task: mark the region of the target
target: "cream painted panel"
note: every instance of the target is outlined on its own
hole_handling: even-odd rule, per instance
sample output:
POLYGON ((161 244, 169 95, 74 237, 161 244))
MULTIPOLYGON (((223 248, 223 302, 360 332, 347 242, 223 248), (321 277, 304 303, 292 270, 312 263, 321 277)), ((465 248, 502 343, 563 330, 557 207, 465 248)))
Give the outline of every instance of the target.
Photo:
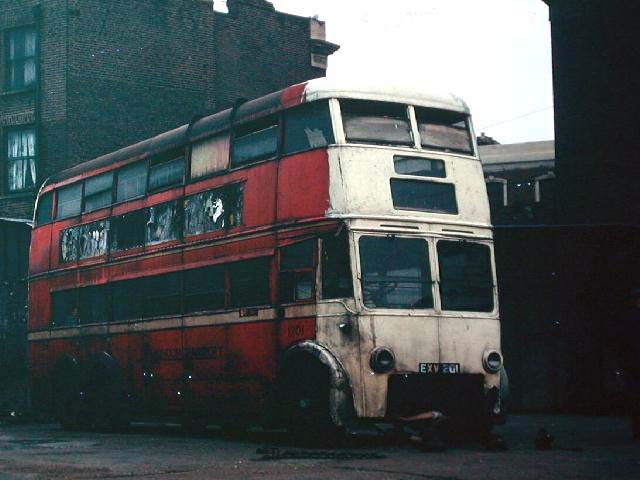
POLYGON ((430 154, 404 149, 380 147, 363 147, 351 145, 334 146, 329 149, 330 181, 330 203, 329 216, 372 215, 400 218, 411 217, 442 223, 470 223, 489 226, 490 221, 488 200, 481 163, 476 159, 450 155, 430 154), (459 214, 453 215, 393 209, 390 186, 390 178, 419 178, 397 175, 394 170, 393 154, 398 155, 411 155, 444 160, 447 173, 447 182, 455 183, 459 214))
POLYGON ((439 320, 440 324, 440 338, 441 362, 445 363, 450 362, 460 363, 462 373, 480 373, 485 374, 485 385, 499 385, 499 375, 490 375, 486 373, 482 365, 482 357, 484 350, 493 349, 500 351, 500 322, 496 319, 444 317, 439 320))

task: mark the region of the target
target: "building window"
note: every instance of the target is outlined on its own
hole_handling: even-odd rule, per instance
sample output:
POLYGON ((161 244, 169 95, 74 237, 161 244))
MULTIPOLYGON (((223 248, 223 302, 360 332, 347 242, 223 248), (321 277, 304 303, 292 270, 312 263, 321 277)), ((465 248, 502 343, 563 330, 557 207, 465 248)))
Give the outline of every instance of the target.
POLYGON ((6 84, 8 90, 14 90, 26 88, 33 86, 36 80, 36 33, 34 28, 21 28, 9 32, 7 36, 6 69, 6 84))
POLYGON ((7 144, 7 149, 8 187, 10 191, 17 191, 34 188, 36 180, 36 137, 34 128, 26 128, 22 129, 8 131, 7 144))
POLYGON ((496 211, 501 208, 507 206, 507 180, 491 176, 485 179, 489 202, 491 211, 496 211))

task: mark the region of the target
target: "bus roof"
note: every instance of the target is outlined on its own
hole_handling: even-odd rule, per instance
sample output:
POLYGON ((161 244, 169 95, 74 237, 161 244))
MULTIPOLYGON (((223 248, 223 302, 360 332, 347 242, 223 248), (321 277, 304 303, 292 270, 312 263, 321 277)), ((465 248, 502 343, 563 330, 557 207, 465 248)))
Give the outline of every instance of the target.
POLYGON ((70 183, 89 173, 106 171, 160 153, 182 147, 189 142, 203 138, 228 129, 231 123, 241 124, 266 115, 307 102, 332 98, 345 98, 392 102, 468 113, 469 109, 464 101, 452 94, 426 94, 413 87, 406 87, 321 78, 317 78, 243 103, 238 103, 237 108, 230 108, 207 116, 194 118, 191 123, 160 134, 153 137, 77 165, 53 175, 42 185, 41 192, 50 190, 54 184, 65 184, 70 183))

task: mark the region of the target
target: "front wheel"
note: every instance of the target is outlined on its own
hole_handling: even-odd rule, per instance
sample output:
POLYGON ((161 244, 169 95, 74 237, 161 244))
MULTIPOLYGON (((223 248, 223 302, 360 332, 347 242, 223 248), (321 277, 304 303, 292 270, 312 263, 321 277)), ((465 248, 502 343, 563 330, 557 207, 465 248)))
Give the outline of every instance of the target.
POLYGON ((330 379, 326 367, 313 360, 301 359, 288 366, 283 373, 281 383, 284 412, 284 420, 287 428, 297 442, 312 446, 319 445, 326 446, 335 445, 340 438, 341 430, 332 420, 330 410, 330 379))

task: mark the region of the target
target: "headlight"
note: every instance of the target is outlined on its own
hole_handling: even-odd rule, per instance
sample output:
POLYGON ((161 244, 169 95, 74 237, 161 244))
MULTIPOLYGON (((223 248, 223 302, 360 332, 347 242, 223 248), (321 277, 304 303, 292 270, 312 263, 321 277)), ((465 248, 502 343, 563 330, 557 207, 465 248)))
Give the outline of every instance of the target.
POLYGON ((484 352, 483 357, 483 366, 487 372, 492 373, 497 373, 502 366, 503 360, 502 355, 498 351, 494 350, 489 350, 484 352))
POLYGON ((395 365, 395 357, 393 353, 389 348, 385 347, 379 347, 374 350, 371 354, 370 365, 372 370, 377 373, 387 373, 393 369, 395 365))

